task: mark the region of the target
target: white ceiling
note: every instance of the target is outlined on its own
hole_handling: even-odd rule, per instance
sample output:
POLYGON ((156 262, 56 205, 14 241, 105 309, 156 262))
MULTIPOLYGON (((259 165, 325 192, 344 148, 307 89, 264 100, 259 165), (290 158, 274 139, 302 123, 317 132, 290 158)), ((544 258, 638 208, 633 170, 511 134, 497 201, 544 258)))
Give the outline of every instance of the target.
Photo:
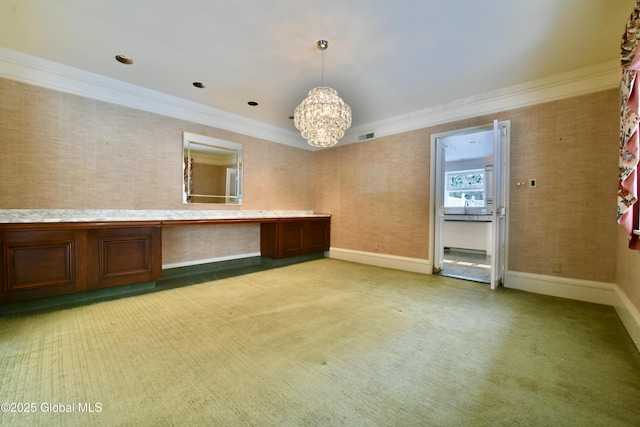
POLYGON ((442 138, 445 154, 445 162, 454 162, 466 160, 485 159, 493 155, 493 129, 470 133, 458 133, 442 138))
POLYGON ((322 53, 315 46, 317 39, 329 40, 329 49, 324 52, 324 84, 335 88, 353 110, 353 126, 360 126, 475 95, 618 59, 620 38, 636 0, 325 0, 321 1, 293 0, 160 0, 0 0, 0 46, 5 48, 96 73, 293 131, 293 121, 288 118, 310 89, 321 84, 322 53), (113 58, 120 53, 134 58, 134 65, 122 65, 113 58), (195 80, 207 84, 205 90, 192 87, 195 80), (247 105, 248 100, 260 103, 256 108, 247 105))

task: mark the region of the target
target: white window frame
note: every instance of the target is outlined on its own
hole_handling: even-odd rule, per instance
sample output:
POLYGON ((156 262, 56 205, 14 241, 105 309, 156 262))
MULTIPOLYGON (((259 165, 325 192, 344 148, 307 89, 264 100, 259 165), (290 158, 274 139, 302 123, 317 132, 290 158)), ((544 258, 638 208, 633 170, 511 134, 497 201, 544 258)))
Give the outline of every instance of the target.
POLYGON ((486 207, 486 174, 484 169, 469 169, 467 170, 462 170, 450 171, 445 173, 445 180, 446 184, 445 188, 444 201, 445 207, 461 207, 459 206, 451 206, 448 204, 450 193, 470 191, 482 193, 482 204, 474 205, 469 205, 469 207, 486 207), (450 177, 453 175, 462 175, 464 174, 478 174, 482 176, 482 182, 479 184, 460 187, 452 187, 450 177))

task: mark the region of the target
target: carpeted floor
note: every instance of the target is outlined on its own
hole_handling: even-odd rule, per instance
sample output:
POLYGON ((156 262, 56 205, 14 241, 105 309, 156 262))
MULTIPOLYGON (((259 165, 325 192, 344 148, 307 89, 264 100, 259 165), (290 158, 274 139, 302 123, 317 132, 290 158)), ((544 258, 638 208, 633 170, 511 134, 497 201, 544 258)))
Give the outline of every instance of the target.
POLYGON ((323 259, 201 284, 65 310, 0 319, 0 402, 16 402, 0 411, 0 424, 13 426, 64 425, 145 426, 172 425, 273 426, 631 426, 640 421, 640 356, 612 308, 504 289, 492 292, 485 285, 443 277, 417 274, 328 259, 323 259), (18 410, 31 409, 30 413, 3 412, 6 408, 18 410), (54 412, 62 408, 72 412, 54 412))

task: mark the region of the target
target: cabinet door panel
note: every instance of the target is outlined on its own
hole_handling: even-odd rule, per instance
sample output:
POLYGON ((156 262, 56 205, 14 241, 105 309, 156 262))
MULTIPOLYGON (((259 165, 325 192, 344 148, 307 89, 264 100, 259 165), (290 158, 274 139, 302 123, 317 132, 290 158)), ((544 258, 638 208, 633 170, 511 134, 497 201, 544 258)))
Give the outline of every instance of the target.
POLYGON ((94 288, 101 288, 159 279, 161 275, 161 264, 160 227, 132 227, 130 228, 111 228, 90 230, 89 271, 89 287, 94 288))
POLYGON ((330 222, 327 220, 320 220, 316 221, 309 221, 309 252, 321 252, 329 250, 330 242, 330 222))
POLYGON ((284 258, 302 255, 329 250, 330 244, 330 218, 315 218, 311 219, 294 220, 282 219, 275 222, 261 223, 261 255, 266 257, 277 258, 284 258))
POLYGON ((83 231, 73 230, 31 230, 29 231, 14 231, 0 233, 0 238, 2 242, 2 259, 1 268, 2 291, 0 295, 0 302, 11 302, 58 295, 86 290, 86 268, 81 260, 82 254, 86 247, 86 239, 83 231))
POLYGON ((278 258, 278 250, 280 245, 278 243, 278 228, 279 224, 275 222, 268 223, 261 223, 260 246, 262 256, 273 258, 278 258))
POLYGON ((150 272, 150 252, 151 240, 150 236, 138 236, 140 237, 120 238, 102 238, 98 240, 100 247, 101 254, 100 258, 100 278, 106 278, 117 277, 121 275, 143 273, 150 272))
POLYGON ((73 240, 35 244, 9 244, 6 249, 10 267, 7 272, 7 290, 10 291, 35 287, 64 285, 73 283, 75 279, 74 263, 74 244, 73 240))
POLYGON ((305 247, 304 230, 305 232, 304 222, 282 222, 281 224, 282 250, 281 257, 287 257, 301 255, 305 253, 305 247))

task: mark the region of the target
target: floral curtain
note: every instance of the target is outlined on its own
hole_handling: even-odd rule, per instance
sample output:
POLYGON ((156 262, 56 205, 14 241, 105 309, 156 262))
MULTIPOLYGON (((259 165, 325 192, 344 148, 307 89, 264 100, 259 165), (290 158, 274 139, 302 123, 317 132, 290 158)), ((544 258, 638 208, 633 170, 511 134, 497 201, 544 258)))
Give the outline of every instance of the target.
POLYGON ((184 160, 185 165, 184 168, 184 191, 186 195, 186 202, 191 204, 192 200, 191 192, 193 185, 193 160, 189 157, 185 157, 184 160))
POLYGON ((627 23, 626 30, 621 43, 621 63, 622 67, 621 98, 621 116, 619 162, 619 179, 617 221, 630 236, 629 248, 640 249, 640 241, 633 231, 640 228, 639 220, 638 187, 638 160, 640 153, 640 132, 639 128, 640 116, 639 106, 640 90, 640 80, 637 75, 640 68, 640 55, 637 55, 640 45, 640 0, 638 0, 634 9, 627 23))

